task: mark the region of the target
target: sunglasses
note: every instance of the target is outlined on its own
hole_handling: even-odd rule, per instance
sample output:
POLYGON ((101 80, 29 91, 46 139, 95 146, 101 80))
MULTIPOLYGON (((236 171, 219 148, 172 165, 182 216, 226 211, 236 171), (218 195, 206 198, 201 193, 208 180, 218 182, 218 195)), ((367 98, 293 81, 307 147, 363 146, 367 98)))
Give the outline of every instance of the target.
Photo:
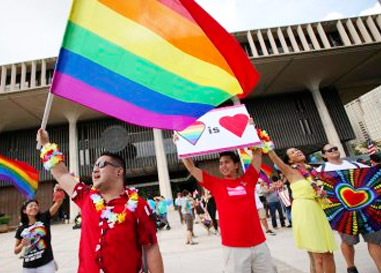
POLYGON ((338 151, 338 147, 333 147, 324 151, 327 152, 331 152, 329 153, 336 151, 338 151))
POLYGON ((113 167, 122 167, 120 166, 107 161, 102 161, 95 163, 93 168, 93 172, 97 166, 100 170, 101 169, 109 165, 113 167))

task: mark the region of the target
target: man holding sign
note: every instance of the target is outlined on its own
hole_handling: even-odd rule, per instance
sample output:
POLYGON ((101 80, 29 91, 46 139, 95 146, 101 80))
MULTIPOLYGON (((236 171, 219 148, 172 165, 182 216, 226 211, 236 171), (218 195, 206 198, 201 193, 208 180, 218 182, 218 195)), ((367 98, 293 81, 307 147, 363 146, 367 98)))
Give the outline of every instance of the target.
POLYGON ((219 170, 223 178, 213 176, 195 166, 192 159, 188 158, 183 158, 183 163, 187 169, 201 185, 211 191, 216 201, 219 213, 219 217, 225 264, 224 272, 229 273, 254 272, 259 272, 270 273, 275 272, 269 250, 265 242, 265 237, 260 224, 254 196, 255 186, 258 180, 262 157, 260 148, 253 151, 253 158, 249 168, 243 176, 238 175, 240 163, 239 157, 233 152, 224 152, 220 154, 219 163, 219 170))

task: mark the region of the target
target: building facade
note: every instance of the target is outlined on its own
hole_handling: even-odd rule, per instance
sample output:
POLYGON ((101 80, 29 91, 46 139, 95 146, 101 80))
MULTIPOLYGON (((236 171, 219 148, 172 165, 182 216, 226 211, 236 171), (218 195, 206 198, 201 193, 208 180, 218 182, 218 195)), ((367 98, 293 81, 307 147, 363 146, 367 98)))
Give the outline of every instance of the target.
POLYGON ((381 86, 372 91, 349 103, 345 105, 345 108, 356 137, 354 142, 362 142, 366 141, 368 137, 375 141, 381 141, 381 86))
MULTIPOLYGON (((272 136, 280 153, 289 147, 298 147, 309 153, 320 149, 324 143, 329 142, 339 146, 345 155, 345 143, 355 137, 343 104, 373 89, 381 84, 381 71, 379 67, 381 60, 381 15, 369 16, 266 29, 252 30, 233 33, 260 74, 260 81, 251 94, 241 102, 247 106, 249 112, 260 127, 267 129, 272 136)), ((89 182, 93 163, 103 150, 107 150, 120 153, 126 158, 127 166, 126 183, 141 187, 143 193, 146 188, 158 187, 161 194, 171 199, 172 193, 186 186, 193 186, 188 174, 177 158, 176 149, 172 142, 172 132, 140 127, 124 123, 55 96, 47 128, 53 140, 60 145, 66 156, 66 161, 72 173, 89 182)), ((0 66, 0 155, 27 162, 40 170, 40 187, 37 197, 45 208, 51 201, 50 197, 54 179, 42 168, 35 145, 35 134, 40 125, 49 88, 53 75, 56 58, 50 58, 0 66)), ((0 185, 0 212, 8 214, 17 222, 18 209, 23 199, 9 183, 2 181, 0 185)), ((196 158, 199 165, 215 172, 215 154, 196 158)), ((67 209, 72 219, 76 214, 75 205, 67 203, 67 209)), ((231 105, 234 101, 228 101, 224 105, 231 105)))

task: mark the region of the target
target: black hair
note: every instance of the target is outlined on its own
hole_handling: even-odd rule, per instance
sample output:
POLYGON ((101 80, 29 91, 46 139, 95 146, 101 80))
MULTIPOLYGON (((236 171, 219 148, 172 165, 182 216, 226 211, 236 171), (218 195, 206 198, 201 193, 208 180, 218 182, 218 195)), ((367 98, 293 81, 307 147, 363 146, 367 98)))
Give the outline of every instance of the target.
POLYGON ((187 190, 183 190, 182 192, 182 196, 185 197, 191 193, 187 190))
POLYGON ((279 180, 279 178, 278 177, 274 175, 274 176, 271 177, 272 182, 275 182, 279 180))
POLYGON ((122 167, 123 171, 123 175, 126 176, 126 163, 124 159, 118 154, 105 151, 99 156, 107 156, 111 158, 121 167, 122 167))
POLYGON ((381 163, 381 157, 380 156, 376 154, 373 154, 369 156, 371 160, 377 163, 381 163))
MULTIPOLYGON (((35 199, 32 199, 25 201, 22 206, 20 210, 20 219, 22 224, 24 225, 28 225, 29 223, 29 219, 27 215, 24 211, 26 209, 27 205, 33 202, 35 202, 38 206, 39 204, 39 202, 35 199)), ((40 215, 40 212, 38 212, 37 216, 36 214, 36 219, 39 219, 40 215)))
POLYGON ((283 160, 285 164, 289 165, 293 164, 290 162, 290 158, 288 154, 287 153, 288 150, 293 148, 296 149, 300 150, 304 155, 304 152, 299 149, 295 147, 292 147, 287 149, 286 150, 283 156, 282 155, 282 160, 283 160))
POLYGON ((223 152, 219 154, 219 158, 221 158, 225 156, 230 157, 233 162, 235 163, 239 163, 240 161, 240 160, 238 156, 235 152, 229 151, 225 151, 227 152, 223 152))
MULTIPOLYGON (((323 145, 321 149, 321 152, 323 156, 326 152, 326 150, 324 148, 325 146, 329 144, 330 143, 327 143, 323 145)), ((325 157, 322 156, 322 160, 325 162, 329 162, 328 161, 325 157)))
POLYGON ((285 151, 284 155, 282 157, 283 162, 288 165, 290 165, 290 159, 287 153, 287 151, 285 151))

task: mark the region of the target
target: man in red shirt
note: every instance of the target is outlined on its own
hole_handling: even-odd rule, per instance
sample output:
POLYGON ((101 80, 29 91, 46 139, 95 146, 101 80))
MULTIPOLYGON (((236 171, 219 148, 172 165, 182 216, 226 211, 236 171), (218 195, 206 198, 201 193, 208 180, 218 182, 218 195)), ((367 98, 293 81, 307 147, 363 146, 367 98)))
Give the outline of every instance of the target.
POLYGON ((261 162, 261 153, 260 149, 253 151, 253 158, 250 166, 244 175, 240 177, 238 176, 239 166, 239 157, 233 152, 225 152, 220 154, 219 165, 219 170, 223 178, 215 177, 196 167, 190 158, 183 159, 183 163, 188 170, 202 186, 210 190, 215 199, 219 215, 222 243, 224 247, 225 273, 247 273, 254 272, 273 273, 274 269, 270 253, 265 241, 265 237, 260 224, 254 196, 255 186, 259 177, 259 173, 261 162))
MULTIPOLYGON (((81 209, 82 223, 78 273, 137 273, 142 271, 142 250, 145 254, 148 268, 150 273, 164 273, 161 254, 157 242, 155 225, 151 219, 151 210, 145 200, 138 196, 137 191, 124 186, 125 162, 121 157, 110 153, 105 153, 99 157, 94 165, 92 176, 93 186, 91 187, 77 181, 68 171, 63 162, 52 164, 51 173, 60 185, 81 209)), ((49 137, 45 130, 39 129, 37 138, 44 148, 49 146, 49 137)), ((48 156, 57 153, 57 149, 48 152, 48 156)))

